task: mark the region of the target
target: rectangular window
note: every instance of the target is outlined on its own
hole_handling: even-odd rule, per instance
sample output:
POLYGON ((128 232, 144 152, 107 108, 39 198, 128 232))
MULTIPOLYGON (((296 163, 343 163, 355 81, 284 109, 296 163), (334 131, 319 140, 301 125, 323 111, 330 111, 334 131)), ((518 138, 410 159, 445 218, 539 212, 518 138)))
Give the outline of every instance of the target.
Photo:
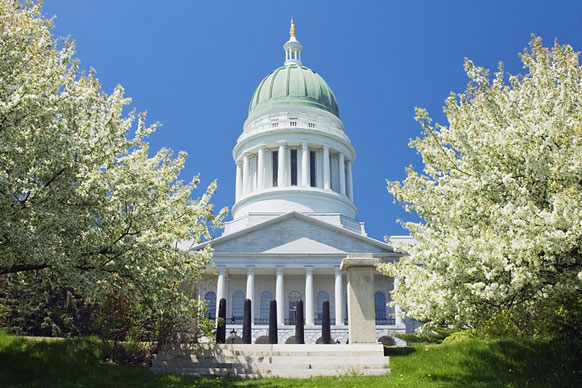
POLYGON ((297 149, 291 149, 290 152, 291 152, 290 157, 291 155, 291 185, 293 186, 297 186, 297 149))
POLYGON ((272 128, 277 128, 278 126, 278 122, 272 122, 271 125, 272 128))
POLYGON ((310 151, 310 186, 312 187, 316 187, 316 152, 314 151, 310 151))
POLYGON ((315 123, 310 123, 308 124, 309 128, 315 128, 315 123))
POLYGON ((273 188, 278 186, 278 151, 272 151, 272 179, 273 185, 272 183, 273 188))
POLYGON ((295 127, 297 126, 297 122, 295 121, 290 121, 290 125, 291 127, 295 127))

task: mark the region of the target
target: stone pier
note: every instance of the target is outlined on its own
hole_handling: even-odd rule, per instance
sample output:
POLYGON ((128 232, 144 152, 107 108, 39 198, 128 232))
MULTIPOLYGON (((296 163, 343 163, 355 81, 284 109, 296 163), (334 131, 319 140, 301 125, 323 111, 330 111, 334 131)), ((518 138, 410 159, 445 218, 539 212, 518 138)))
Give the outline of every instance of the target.
POLYGON ((350 344, 368 343, 376 343, 376 332, 374 302, 374 273, 378 260, 373 258, 371 254, 351 254, 342 260, 340 269, 347 272, 348 313, 349 317, 348 321, 349 341, 350 344))

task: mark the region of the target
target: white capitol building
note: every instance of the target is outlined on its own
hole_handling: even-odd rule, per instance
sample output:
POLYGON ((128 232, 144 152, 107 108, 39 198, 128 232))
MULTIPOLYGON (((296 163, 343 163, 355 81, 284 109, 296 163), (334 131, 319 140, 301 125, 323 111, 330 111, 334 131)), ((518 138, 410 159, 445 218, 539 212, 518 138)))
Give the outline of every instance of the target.
MULTIPOLYGON (((321 336, 322 302, 329 299, 333 341, 345 343, 348 337, 346 291, 346 274, 340 271, 340 262, 349 254, 369 254, 383 262, 398 260, 401 254, 394 251, 390 245, 367 236, 363 222, 356 221, 357 211, 354 201, 352 169, 356 154, 344 129, 334 94, 322 77, 301 63, 302 44, 295 39, 295 30, 292 22, 290 38, 284 45, 285 63, 261 80, 250 102, 248 118, 233 150, 233 157, 236 164, 236 200, 232 210, 233 220, 226 223, 224 233, 211 242, 214 266, 211 271, 213 278, 199 284, 199 296, 208 302, 210 318, 217 315, 217 301, 224 297, 227 301, 227 334, 237 332, 236 339, 242 335, 242 321, 245 298, 252 301, 253 342, 263 342, 268 334, 269 303, 276 299, 280 343, 294 343, 294 310, 298 299, 304 300, 305 318, 305 343, 315 343, 321 336)), ((392 342, 391 333, 414 330, 416 323, 401 318, 399 306, 388 307, 391 291, 398 286, 398 281, 376 272, 374 276, 374 300, 377 338, 383 342, 392 342)))

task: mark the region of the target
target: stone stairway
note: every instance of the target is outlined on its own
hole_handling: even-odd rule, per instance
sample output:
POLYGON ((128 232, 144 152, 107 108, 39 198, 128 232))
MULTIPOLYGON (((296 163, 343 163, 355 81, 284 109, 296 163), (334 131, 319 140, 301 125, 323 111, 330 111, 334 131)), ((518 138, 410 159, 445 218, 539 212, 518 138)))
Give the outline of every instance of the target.
POLYGON ((360 375, 385 375, 390 373, 388 357, 384 356, 383 346, 379 344, 370 344, 294 345, 290 344, 270 345, 226 344, 201 344, 197 345, 177 345, 166 349, 154 356, 151 370, 160 373, 175 373, 205 376, 237 376, 243 378, 279 377, 288 378, 308 378, 317 376, 360 375))

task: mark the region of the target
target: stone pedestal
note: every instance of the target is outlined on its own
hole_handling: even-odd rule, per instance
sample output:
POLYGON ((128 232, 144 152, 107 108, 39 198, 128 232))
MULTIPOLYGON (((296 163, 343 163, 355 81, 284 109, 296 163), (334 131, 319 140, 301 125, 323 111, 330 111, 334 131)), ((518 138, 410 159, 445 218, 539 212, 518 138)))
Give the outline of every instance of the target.
POLYGON ((374 272, 378 260, 373 258, 372 255, 358 254, 356 255, 348 255, 341 263, 341 271, 347 271, 348 320, 349 340, 349 344, 368 343, 376 343, 374 297, 374 272))

